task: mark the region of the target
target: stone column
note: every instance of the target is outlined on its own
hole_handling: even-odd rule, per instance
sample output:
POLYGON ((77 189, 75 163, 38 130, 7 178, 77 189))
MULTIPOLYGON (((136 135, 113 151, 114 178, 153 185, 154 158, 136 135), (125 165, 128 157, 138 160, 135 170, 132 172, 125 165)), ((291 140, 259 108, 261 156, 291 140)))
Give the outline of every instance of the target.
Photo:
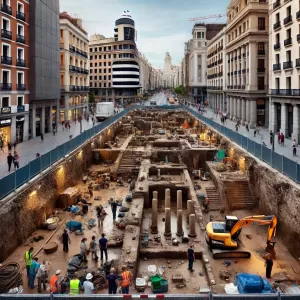
POLYGON ((177 192, 177 211, 180 210, 182 210, 182 192, 183 191, 179 190, 177 192))
POLYGON ((249 80, 249 85, 251 90, 257 90, 257 46, 256 42, 250 42, 249 45, 249 74, 248 72, 249 80))
MULTIPOLYGON (((45 131, 45 106, 43 105, 41 109, 40 122, 41 133, 43 133, 44 135, 45 131)), ((51 128, 50 131, 51 133, 51 128)))
POLYGON ((229 96, 230 100, 230 118, 232 118, 234 114, 234 104, 233 97, 231 96, 229 96))
POLYGON ((292 139, 294 139, 296 140, 296 144, 298 144, 300 140, 299 139, 299 107, 296 105, 294 105, 293 108, 293 130, 292 139))
POLYGON ((241 99, 239 98, 237 98, 237 112, 236 117, 240 119, 241 117, 241 99))
POLYGON ((32 106, 31 113, 31 132, 32 138, 35 138, 36 136, 36 107, 34 106, 32 106))
POLYGON ((29 113, 27 112, 24 117, 25 118, 24 121, 23 136, 23 141, 28 140, 29 126, 29 113))
MULTIPOLYGON (((53 124, 52 115, 52 104, 50 104, 49 109, 48 124, 48 129, 51 133, 52 127, 52 122, 53 124)), ((60 124, 56 124, 56 125, 58 129, 58 125, 60 124)))
POLYGON ((287 105, 285 103, 281 103, 281 125, 280 132, 282 132, 286 138, 288 132, 287 121, 287 105))
POLYGON ((236 117, 237 117, 237 99, 238 98, 234 97, 233 102, 233 116, 236 117))
POLYGON ((182 210, 178 210, 177 213, 177 231, 176 235, 179 236, 183 236, 182 220, 183 214, 182 210))
POLYGON ((166 189, 165 192, 165 208, 169 208, 171 207, 170 194, 170 189, 166 189))
POLYGON ((170 237, 172 235, 171 230, 171 209, 169 208, 165 208, 165 230, 164 235, 168 237, 170 237))
POLYGON ((275 134, 277 130, 277 107, 276 103, 271 100, 269 104, 269 108, 270 112, 269 117, 269 130, 272 130, 275 134))
POLYGON ((250 128, 254 128, 256 126, 257 120, 257 106, 256 101, 255 99, 251 99, 250 102, 250 128))
POLYGON ((55 117, 55 121, 58 127, 59 122, 60 112, 60 104, 59 106, 60 101, 58 98, 56 101, 56 110, 55 117))
POLYGON ((242 106, 241 111, 242 125, 245 125, 246 119, 246 101, 243 97, 241 100, 241 104, 242 106))
POLYGON ((195 222, 196 222, 195 215, 196 214, 193 214, 189 215, 189 232, 188 236, 191 237, 196 237, 195 222))
POLYGON ((250 121, 250 100, 248 99, 246 99, 246 123, 248 123, 249 125, 250 121))
POLYGON ((16 115, 12 115, 11 120, 11 141, 14 142, 16 141, 16 115))
MULTIPOLYGON (((231 83, 231 77, 230 73, 231 71, 231 67, 230 63, 232 62, 230 62, 231 56, 229 52, 227 56, 228 70, 229 75, 228 77, 226 73, 225 76, 227 76, 228 80, 227 85, 230 85, 231 83), (229 59, 229 63, 228 61, 229 59)), ((227 89, 227 86, 224 88, 227 89)))
POLYGON ((157 234, 158 232, 157 224, 158 212, 158 206, 157 208, 158 202, 158 192, 156 191, 153 192, 152 207, 152 218, 151 233, 153 234, 157 234))
POLYGON ((244 55, 245 51, 245 47, 243 46, 242 45, 241 56, 241 85, 245 85, 245 79, 243 71, 246 67, 245 66, 245 59, 244 55))
POLYGON ((188 200, 187 203, 187 208, 188 218, 192 213, 193 215, 194 209, 194 204, 192 200, 188 200))

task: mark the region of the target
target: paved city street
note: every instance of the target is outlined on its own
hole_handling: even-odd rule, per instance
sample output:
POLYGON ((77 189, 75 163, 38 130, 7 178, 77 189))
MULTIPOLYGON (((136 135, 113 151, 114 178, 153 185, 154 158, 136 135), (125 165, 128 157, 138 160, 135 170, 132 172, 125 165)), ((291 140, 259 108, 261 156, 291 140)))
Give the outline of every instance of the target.
MULTIPOLYGON (((44 141, 42 142, 40 137, 35 138, 25 142, 18 144, 16 150, 20 157, 20 167, 24 166, 29 162, 36 158, 36 153, 39 153, 41 155, 55 148, 60 145, 69 140, 69 136, 72 135, 74 137, 80 134, 80 123, 76 121, 76 124, 72 121, 70 131, 63 129, 61 123, 58 127, 58 132, 53 137, 53 133, 49 133, 44 135, 44 141)), ((7 162, 8 148, 4 148, 4 153, 0 151, 0 178, 1 178, 9 174, 7 166, 7 162)), ((90 118, 89 123, 83 119, 82 124, 82 131, 89 129, 93 126, 91 119, 90 118)))

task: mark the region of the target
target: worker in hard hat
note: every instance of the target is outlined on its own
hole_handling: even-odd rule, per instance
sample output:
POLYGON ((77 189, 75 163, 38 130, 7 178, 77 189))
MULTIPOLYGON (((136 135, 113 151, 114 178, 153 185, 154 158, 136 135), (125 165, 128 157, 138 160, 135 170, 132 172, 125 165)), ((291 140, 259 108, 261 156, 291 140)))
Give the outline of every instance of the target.
POLYGON ((83 284, 84 294, 93 294, 95 289, 94 286, 93 282, 92 284, 93 275, 90 273, 89 272, 86 276, 86 282, 85 280, 83 284))
POLYGON ((60 270, 56 270, 56 271, 55 275, 51 276, 49 283, 50 287, 50 292, 54 294, 59 294, 61 290, 60 277, 59 278, 60 274, 61 271, 60 270))
POLYGON ((79 295, 80 293, 80 280, 78 278, 77 273, 74 273, 74 277, 71 281, 70 279, 70 295, 79 295))
POLYGON ((24 257, 26 266, 27 276, 29 279, 29 274, 31 263, 32 265, 33 251, 33 247, 30 247, 29 251, 27 251, 26 250, 25 255, 24 257))

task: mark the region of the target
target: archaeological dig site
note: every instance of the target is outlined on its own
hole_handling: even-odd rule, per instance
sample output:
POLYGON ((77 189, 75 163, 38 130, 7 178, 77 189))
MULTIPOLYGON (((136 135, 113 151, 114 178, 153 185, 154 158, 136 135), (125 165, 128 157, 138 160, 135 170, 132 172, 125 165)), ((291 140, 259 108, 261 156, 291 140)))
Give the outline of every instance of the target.
POLYGON ((282 295, 299 293, 300 221, 299 213, 300 197, 299 185, 246 150, 211 126, 190 109, 176 106, 132 107, 123 112, 121 116, 89 139, 1 201, 0 252, 0 294, 41 294, 48 295, 110 294, 149 295, 192 294, 204 297, 214 297, 218 294, 263 294, 282 295))

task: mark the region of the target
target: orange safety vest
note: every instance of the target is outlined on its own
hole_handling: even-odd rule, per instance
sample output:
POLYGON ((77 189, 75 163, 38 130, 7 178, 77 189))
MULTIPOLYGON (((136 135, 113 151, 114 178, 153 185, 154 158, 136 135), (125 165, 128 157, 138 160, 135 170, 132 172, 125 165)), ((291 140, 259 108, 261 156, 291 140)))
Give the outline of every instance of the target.
POLYGON ((51 276, 49 284, 50 284, 50 291, 54 293, 57 293, 58 291, 57 285, 56 284, 59 279, 59 276, 52 275, 54 276, 51 276))
POLYGON ((122 278, 121 285, 122 287, 126 287, 130 285, 130 273, 129 271, 125 271, 123 272, 122 273, 122 278))

